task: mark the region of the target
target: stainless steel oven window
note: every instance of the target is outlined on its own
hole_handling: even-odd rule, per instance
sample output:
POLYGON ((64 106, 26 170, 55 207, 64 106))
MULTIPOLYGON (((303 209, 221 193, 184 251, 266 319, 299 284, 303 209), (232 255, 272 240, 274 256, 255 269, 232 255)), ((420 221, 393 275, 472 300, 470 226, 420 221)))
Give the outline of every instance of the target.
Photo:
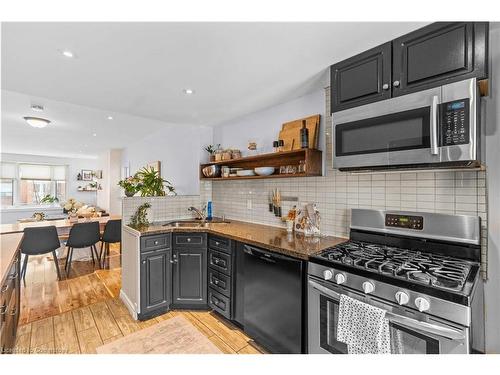
POLYGON ((320 338, 320 347, 329 352, 336 354, 347 353, 347 345, 337 340, 338 312, 339 314, 339 301, 320 295, 320 332, 319 330, 320 338))

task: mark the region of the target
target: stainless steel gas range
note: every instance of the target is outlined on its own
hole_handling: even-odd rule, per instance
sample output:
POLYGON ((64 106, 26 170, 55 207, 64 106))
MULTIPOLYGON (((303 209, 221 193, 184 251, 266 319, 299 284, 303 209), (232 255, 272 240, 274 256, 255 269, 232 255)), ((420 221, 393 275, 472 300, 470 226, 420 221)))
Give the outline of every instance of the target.
POLYGON ((474 351, 484 351, 484 323, 482 282, 479 278, 480 244, 480 217, 410 212, 353 209, 349 241, 328 249, 310 259, 308 270, 308 353, 347 353, 347 346, 336 338, 340 296, 344 294, 384 310, 389 321, 391 337, 397 337, 397 344, 390 348, 393 353, 470 353, 474 351))

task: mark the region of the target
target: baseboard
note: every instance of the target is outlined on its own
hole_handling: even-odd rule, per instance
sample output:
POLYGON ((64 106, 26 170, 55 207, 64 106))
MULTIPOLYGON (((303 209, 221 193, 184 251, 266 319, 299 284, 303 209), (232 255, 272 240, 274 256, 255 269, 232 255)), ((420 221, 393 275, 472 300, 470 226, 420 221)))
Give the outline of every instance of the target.
POLYGON ((134 308, 134 306, 125 292, 121 288, 119 296, 121 301, 122 301, 127 308, 129 312, 136 321, 138 319, 137 314, 137 313, 134 308))

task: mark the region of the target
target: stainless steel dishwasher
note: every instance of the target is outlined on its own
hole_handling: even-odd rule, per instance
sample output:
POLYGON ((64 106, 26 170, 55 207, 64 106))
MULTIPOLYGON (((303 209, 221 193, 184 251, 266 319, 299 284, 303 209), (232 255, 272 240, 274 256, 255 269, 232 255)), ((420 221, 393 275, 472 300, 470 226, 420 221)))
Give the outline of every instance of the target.
POLYGON ((244 330, 253 338, 273 353, 301 353, 303 348, 303 280, 305 267, 303 261, 283 255, 273 253, 248 245, 244 245, 244 330))

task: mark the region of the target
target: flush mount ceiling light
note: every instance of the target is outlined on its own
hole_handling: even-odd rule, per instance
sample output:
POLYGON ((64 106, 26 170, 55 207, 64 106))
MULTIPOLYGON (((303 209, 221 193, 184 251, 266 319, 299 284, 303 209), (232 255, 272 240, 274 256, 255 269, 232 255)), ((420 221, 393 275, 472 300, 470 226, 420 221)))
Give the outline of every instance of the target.
POLYGON ((38 112, 42 112, 44 111, 44 107, 41 105, 36 104, 32 104, 31 107, 32 110, 38 112))
POLYGON ((194 94, 194 90, 187 88, 183 90, 184 94, 189 95, 190 95, 194 94))
POLYGON ((107 119, 109 120, 113 120, 113 117, 112 116, 108 116, 107 119))
POLYGON ((43 128, 47 126, 51 121, 49 120, 37 117, 25 116, 27 117, 23 117, 26 122, 31 126, 37 128, 43 128))
POLYGON ((72 58, 74 57, 74 53, 72 51, 68 50, 63 50, 62 49, 61 54, 64 56, 68 58, 72 58))

